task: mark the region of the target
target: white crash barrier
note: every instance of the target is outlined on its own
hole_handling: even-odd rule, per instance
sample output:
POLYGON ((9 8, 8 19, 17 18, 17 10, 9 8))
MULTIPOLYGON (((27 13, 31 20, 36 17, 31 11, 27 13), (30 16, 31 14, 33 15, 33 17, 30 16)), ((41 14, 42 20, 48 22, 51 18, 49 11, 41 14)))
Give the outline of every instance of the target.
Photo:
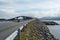
MULTIPOLYGON (((17 30, 10 35, 10 36, 5 39, 6 40, 12 40, 17 36, 18 30, 17 30)), ((22 30, 24 26, 22 25, 20 28, 20 30, 22 30)), ((25 24, 24 24, 25 26, 27 25, 25 24)))
MULTIPOLYGON (((4 40, 15 40, 13 39, 17 36, 18 30, 17 30, 14 32, 9 36, 4 40)), ((22 30, 24 26, 25 26, 29 23, 22 25, 20 28, 20 30, 22 30)), ((32 21, 32 20, 31 19, 31 21, 32 21)))

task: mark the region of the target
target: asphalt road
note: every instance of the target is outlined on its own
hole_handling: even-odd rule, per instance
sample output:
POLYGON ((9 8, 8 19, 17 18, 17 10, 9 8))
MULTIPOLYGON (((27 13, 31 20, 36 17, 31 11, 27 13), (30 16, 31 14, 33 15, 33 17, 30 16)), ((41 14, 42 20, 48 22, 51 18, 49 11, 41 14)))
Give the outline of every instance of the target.
POLYGON ((0 22, 0 40, 5 40, 5 38, 6 38, 10 35, 21 26, 25 24, 26 24, 32 20, 26 20, 24 21, 17 23, 19 22, 0 22))

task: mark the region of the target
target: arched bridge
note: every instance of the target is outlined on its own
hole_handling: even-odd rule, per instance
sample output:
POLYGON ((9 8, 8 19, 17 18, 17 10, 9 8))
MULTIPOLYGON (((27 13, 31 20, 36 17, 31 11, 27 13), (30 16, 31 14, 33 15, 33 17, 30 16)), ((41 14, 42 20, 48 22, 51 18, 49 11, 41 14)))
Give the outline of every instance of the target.
POLYGON ((7 20, 14 20, 23 19, 24 20, 33 19, 33 17, 23 16, 19 16, 15 17, 7 20))

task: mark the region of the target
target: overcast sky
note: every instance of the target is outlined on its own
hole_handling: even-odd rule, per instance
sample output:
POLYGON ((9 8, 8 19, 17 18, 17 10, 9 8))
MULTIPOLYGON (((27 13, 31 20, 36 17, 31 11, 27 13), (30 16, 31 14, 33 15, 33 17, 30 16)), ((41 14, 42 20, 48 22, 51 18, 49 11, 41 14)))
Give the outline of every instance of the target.
POLYGON ((21 15, 29 16, 38 17, 51 16, 60 16, 60 0, 0 0, 0 17, 7 18, 9 18, 21 15))

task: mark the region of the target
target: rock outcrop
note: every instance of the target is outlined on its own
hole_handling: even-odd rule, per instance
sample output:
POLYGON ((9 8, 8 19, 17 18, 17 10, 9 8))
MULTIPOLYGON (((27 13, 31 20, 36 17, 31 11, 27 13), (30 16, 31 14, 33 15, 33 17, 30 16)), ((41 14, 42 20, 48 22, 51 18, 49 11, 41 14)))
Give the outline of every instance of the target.
POLYGON ((41 21, 46 25, 60 25, 58 23, 51 21, 41 21))

